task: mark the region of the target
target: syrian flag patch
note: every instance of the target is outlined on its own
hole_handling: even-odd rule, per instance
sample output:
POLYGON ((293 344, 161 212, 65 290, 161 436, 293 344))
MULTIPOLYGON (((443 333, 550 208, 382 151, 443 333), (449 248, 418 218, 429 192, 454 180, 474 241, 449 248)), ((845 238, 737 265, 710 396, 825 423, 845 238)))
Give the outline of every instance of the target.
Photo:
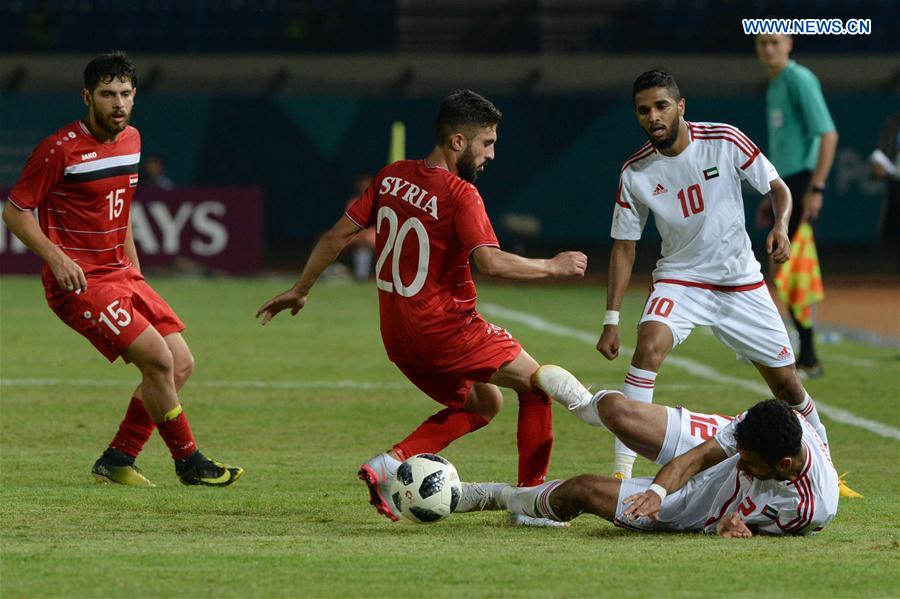
POLYGON ((777 510, 769 505, 766 505, 763 509, 761 513, 765 516, 773 520, 776 520, 778 515, 778 510, 777 510))
POLYGON ((131 175, 129 178, 129 187, 133 187, 137 186, 139 177, 138 175, 131 175))
POLYGON ((715 178, 719 176, 718 168, 714 166, 703 171, 704 179, 708 181, 713 178, 715 178))

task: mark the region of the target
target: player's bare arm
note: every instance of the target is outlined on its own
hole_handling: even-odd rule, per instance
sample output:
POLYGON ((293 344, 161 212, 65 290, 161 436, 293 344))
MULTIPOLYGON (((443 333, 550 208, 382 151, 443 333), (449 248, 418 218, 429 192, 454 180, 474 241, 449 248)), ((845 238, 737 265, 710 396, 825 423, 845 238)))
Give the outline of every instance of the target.
POLYGON ((587 256, 581 252, 573 251, 562 252, 550 259, 530 259, 511 253, 503 251, 496 247, 483 246, 478 248, 473 252, 472 256, 478 269, 485 274, 502 278, 517 280, 530 280, 553 277, 583 276, 587 265, 587 256))
POLYGON ((124 251, 136 270, 140 271, 140 265, 136 246, 134 240, 131 220, 129 219, 126 232, 124 251))
POLYGON ((776 264, 784 263, 791 258, 791 244, 788 235, 788 226, 792 209, 792 198, 790 190, 780 177, 770 182, 771 188, 766 196, 769 205, 773 206, 774 214, 774 222, 771 230, 766 239, 766 250, 776 264))
MULTIPOLYGON (((610 260, 606 310, 619 311, 623 297, 629 283, 635 259, 636 241, 630 240, 615 240, 611 251, 610 260)), ((596 348, 607 360, 612 360, 618 357, 620 345, 619 330, 618 324, 605 324, 600 338, 597 343, 596 348)))
POLYGON ((30 211, 19 210, 11 202, 7 202, 3 210, 3 221, 9 230, 31 250, 46 262, 52 271, 57 282, 62 289, 83 292, 87 290, 87 280, 81 268, 58 247, 42 232, 38 223, 30 211))
POLYGON ((810 185, 803 198, 803 211, 801 222, 816 221, 823 204, 823 191, 834 161, 839 136, 836 131, 825 132, 820 137, 820 146, 816 166, 810 178, 810 185))
MULTIPOLYGON (((652 484, 662 487, 669 494, 682 488, 694 475, 715 465, 727 458, 726 454, 717 441, 713 438, 677 457, 664 466, 658 473, 652 484)), ((646 516, 654 520, 658 519, 663 498, 656 492, 649 489, 642 493, 631 495, 623 501, 626 506, 624 515, 630 518, 646 516)))
POLYGON ((299 279, 292 288, 278 295, 264 303, 257 311, 256 318, 262 317, 261 325, 265 325, 280 312, 287 309, 291 309, 291 315, 296 315, 305 305, 309 292, 324 270, 335 261, 341 252, 355 237, 361 228, 348 218, 344 214, 335 224, 319 241, 315 246, 305 266, 299 279))

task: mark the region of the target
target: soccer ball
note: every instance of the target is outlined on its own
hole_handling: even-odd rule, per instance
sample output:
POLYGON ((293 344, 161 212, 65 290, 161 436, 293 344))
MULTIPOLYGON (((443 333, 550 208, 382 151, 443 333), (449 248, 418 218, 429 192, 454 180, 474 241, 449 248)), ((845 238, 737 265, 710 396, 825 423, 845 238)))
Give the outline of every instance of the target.
POLYGON ((460 496, 461 488, 458 474, 454 466, 444 458, 433 454, 418 454, 401 463, 391 487, 391 498, 403 516, 417 523, 431 523, 441 520, 455 510, 460 496))

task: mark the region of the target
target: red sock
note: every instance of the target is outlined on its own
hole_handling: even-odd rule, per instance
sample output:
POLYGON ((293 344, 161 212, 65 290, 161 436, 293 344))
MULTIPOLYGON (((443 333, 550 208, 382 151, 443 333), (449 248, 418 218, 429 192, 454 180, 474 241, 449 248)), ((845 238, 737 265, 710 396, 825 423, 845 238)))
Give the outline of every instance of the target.
POLYGON ((168 447, 172 456, 173 460, 181 459, 189 456, 194 453, 197 449, 196 443, 189 424, 184 412, 182 412, 174 419, 156 423, 160 434, 168 447))
POLYGON ((142 400, 133 396, 124 417, 119 427, 119 429, 109 446, 135 458, 138 456, 147 440, 151 437, 156 426, 144 406, 142 400))
POLYGON ((533 391, 518 395, 519 405, 517 439, 519 457, 518 486, 536 486, 544 482, 548 468, 553 440, 551 402, 548 396, 541 391, 533 391))
POLYGON ((420 453, 437 453, 459 437, 479 429, 488 424, 488 420, 481 416, 472 412, 468 412, 460 408, 446 408, 427 419, 405 439, 393 447, 402 460, 420 453))

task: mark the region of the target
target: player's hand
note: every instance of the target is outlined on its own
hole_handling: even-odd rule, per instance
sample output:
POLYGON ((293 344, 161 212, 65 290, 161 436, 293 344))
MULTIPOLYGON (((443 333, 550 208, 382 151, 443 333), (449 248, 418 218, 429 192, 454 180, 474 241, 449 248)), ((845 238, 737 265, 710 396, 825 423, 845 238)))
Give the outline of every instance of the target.
POLYGON ((605 325, 601 335, 596 345, 596 349, 605 357, 609 360, 613 360, 617 358, 619 354, 620 345, 619 328, 617 325, 605 325))
POLYGON ((774 218, 771 199, 766 196, 760 202, 757 208, 756 215, 756 227, 760 229, 766 229, 772 226, 774 222, 774 218))
POLYGON ((716 528, 717 534, 725 538, 749 538, 753 536, 752 532, 743 521, 737 512, 732 512, 721 519, 716 528))
POLYGON ((818 219, 823 203, 823 194, 811 191, 808 191, 804 194, 802 202, 803 210, 800 222, 813 222, 818 219))
POLYGON ((554 275, 559 277, 572 276, 583 276, 585 272, 587 264, 587 256, 581 252, 573 251, 566 251, 558 254, 551 259, 554 275))
POLYGON ((82 293, 87 291, 87 281, 83 271, 80 266, 65 254, 61 253, 57 258, 48 262, 50 268, 57 282, 61 288, 67 291, 74 291, 82 293))
POLYGON ((278 295, 264 303, 258 310, 256 314, 257 319, 262 316, 261 325, 265 325, 280 312, 287 309, 291 309, 291 316, 295 315, 304 307, 308 297, 308 293, 302 293, 294 287, 278 295))
POLYGON ((786 231, 784 227, 781 226, 772 228, 766 239, 766 250, 776 264, 780 264, 789 260, 791 256, 791 244, 786 231))
POLYGON ((658 521, 662 502, 660 496, 653 491, 648 490, 642 493, 632 495, 626 498, 623 503, 626 507, 623 514, 630 519, 634 519, 645 516, 654 521, 658 521))

